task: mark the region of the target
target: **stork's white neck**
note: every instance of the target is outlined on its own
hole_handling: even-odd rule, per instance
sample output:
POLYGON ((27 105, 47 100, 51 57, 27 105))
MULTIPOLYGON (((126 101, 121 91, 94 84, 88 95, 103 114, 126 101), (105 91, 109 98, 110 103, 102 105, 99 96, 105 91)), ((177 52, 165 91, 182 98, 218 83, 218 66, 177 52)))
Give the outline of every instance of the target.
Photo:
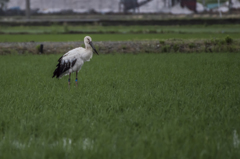
POLYGON ((88 61, 92 58, 93 54, 93 52, 91 46, 86 47, 88 46, 85 47, 86 51, 83 55, 82 53, 82 58, 84 61, 88 61))
POLYGON ((90 50, 93 48, 87 43, 85 43, 85 49, 90 50))

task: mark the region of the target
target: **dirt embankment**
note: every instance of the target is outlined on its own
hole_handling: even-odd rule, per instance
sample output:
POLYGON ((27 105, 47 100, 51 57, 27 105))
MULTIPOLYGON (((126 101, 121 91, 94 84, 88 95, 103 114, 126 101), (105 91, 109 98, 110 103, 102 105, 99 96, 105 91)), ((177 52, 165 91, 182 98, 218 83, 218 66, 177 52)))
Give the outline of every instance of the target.
MULTIPOLYGON (((130 53, 134 54, 143 53, 174 53, 172 52, 180 53, 184 53, 213 52, 240 52, 240 41, 238 40, 233 41, 232 39, 228 39, 220 40, 217 39, 213 40, 177 40, 155 41, 135 41, 113 42, 93 42, 96 48, 100 54, 123 53, 130 53)), ((81 42, 41 42, 43 43, 37 42, 28 42, 26 43, 0 43, 0 55, 13 54, 63 54, 72 49, 80 46, 84 47, 84 44, 81 42), (41 49, 41 43, 44 46, 41 49)))

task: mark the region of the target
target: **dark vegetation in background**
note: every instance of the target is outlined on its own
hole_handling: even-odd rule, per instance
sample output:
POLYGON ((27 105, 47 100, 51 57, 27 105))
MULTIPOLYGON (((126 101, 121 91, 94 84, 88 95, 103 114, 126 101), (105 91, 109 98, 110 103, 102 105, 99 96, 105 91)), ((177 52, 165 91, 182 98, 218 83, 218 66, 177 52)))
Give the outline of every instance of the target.
MULTIPOLYGON (((187 40, 175 39, 163 40, 155 41, 157 40, 137 41, 133 41, 111 42, 107 41, 103 42, 94 42, 97 50, 102 54, 129 53, 129 54, 150 53, 198 53, 205 52, 210 53, 231 52, 235 53, 240 52, 240 40, 234 40, 229 36, 225 36, 227 37, 222 39, 196 40, 187 40)), ((67 52, 67 51, 80 46, 84 44, 81 42, 45 42, 41 43, 37 42, 29 42, 25 43, 0 43, 0 55, 13 54, 43 54, 41 53, 48 54, 62 54, 67 52)))

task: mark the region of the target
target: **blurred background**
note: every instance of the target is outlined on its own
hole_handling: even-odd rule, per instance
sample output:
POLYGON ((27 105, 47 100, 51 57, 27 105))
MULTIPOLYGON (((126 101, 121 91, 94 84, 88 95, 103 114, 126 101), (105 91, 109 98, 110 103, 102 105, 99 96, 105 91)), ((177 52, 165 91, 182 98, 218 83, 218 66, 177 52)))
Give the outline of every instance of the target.
POLYGON ((228 13, 235 14, 240 14, 240 2, 237 0, 97 0, 99 1, 93 0, 0 0, 0 16, 26 15, 28 17, 31 15, 56 14, 66 14, 70 15, 77 14, 127 14, 131 13, 138 14, 167 14, 178 15, 211 14, 224 14, 228 13))
POLYGON ((37 42, 48 41, 81 41, 85 35, 94 36, 94 40, 99 41, 119 41, 173 39, 208 39, 225 38, 229 35, 232 39, 239 39, 240 31, 240 2, 237 0, 97 0, 8 0, 0 0, 0 42, 29 42, 33 41, 37 42))

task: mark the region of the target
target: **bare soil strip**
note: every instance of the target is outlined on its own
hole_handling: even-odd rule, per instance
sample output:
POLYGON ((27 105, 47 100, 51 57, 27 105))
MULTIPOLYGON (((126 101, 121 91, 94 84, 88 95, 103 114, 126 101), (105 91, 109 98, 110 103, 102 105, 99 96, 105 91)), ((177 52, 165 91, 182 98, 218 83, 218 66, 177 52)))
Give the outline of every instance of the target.
MULTIPOLYGON (((140 53, 170 53, 174 52, 183 53, 191 53, 210 52, 208 53, 217 52, 236 52, 234 53, 240 52, 240 40, 235 40, 233 41, 228 39, 222 40, 217 39, 213 40, 176 40, 156 41, 158 40, 152 41, 141 41, 107 42, 93 42, 96 48, 100 54, 125 53, 139 54, 140 53)), ((77 47, 84 47, 83 42, 27 42, 23 43, 0 43, 0 55, 13 54, 61 54, 65 53, 70 50, 77 47), (41 44, 43 44, 43 49, 40 49, 41 44)))

